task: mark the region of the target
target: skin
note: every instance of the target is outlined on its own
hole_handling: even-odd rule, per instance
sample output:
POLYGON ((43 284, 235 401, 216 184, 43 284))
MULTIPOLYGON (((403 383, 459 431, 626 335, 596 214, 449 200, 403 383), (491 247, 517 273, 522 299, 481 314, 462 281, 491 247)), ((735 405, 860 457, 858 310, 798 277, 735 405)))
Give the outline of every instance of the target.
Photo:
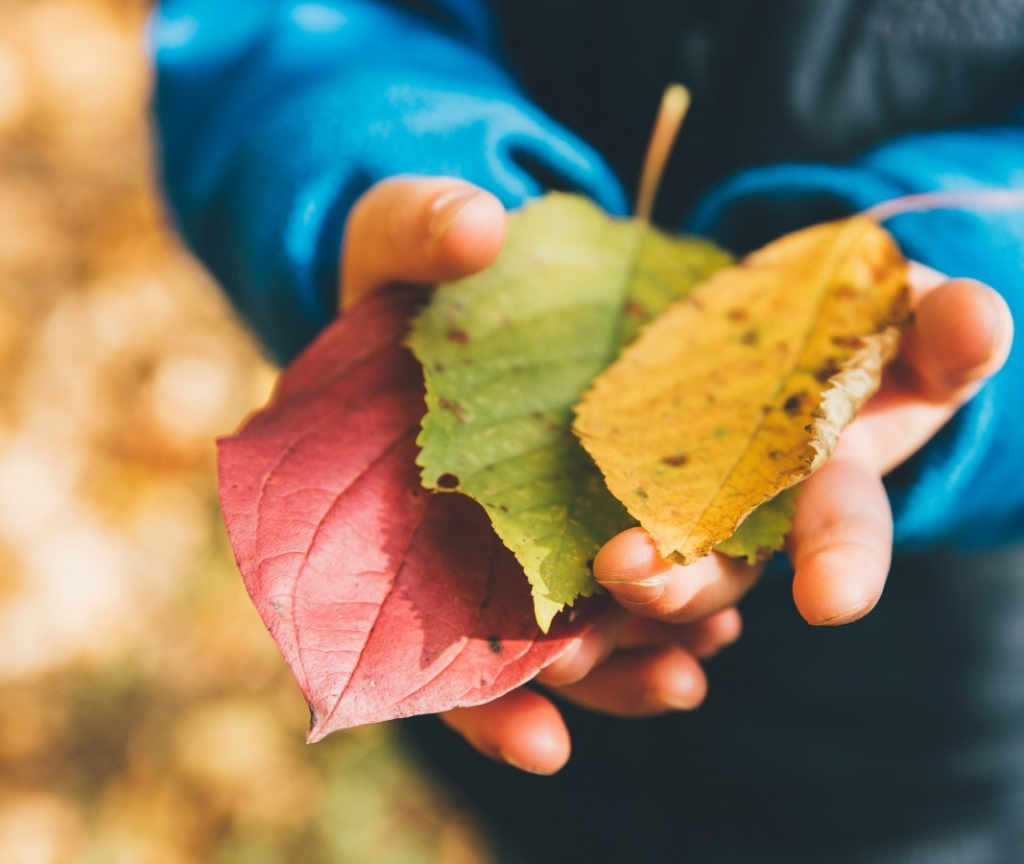
MULTIPOLYGON (((800 614, 812 625, 843 625, 860 619, 874 607, 882 592, 891 561, 893 524, 882 477, 921 448, 1007 359, 1014 326, 1006 303, 992 288, 971 280, 951 279, 915 263, 909 272, 915 320, 903 337, 900 355, 886 371, 881 389, 846 431, 833 458, 805 482, 787 551, 794 566, 793 597, 800 614)), ((736 605, 755 584, 761 569, 714 554, 686 567, 662 561, 644 530, 635 527, 609 540, 594 560, 594 575, 620 605, 536 679, 557 697, 596 711, 623 717, 642 717, 698 707, 708 686, 700 663, 739 638, 742 624, 736 605)), ((377 184, 353 207, 345 230, 341 278, 343 310, 374 290, 395 282, 430 284, 469 275, 492 264, 502 247, 506 222, 505 209, 494 196, 462 181, 444 178, 397 178, 377 184)), ((563 767, 570 755, 569 731, 553 701, 533 688, 520 688, 486 705, 449 711, 441 719, 483 754, 532 773, 551 774, 563 767)))

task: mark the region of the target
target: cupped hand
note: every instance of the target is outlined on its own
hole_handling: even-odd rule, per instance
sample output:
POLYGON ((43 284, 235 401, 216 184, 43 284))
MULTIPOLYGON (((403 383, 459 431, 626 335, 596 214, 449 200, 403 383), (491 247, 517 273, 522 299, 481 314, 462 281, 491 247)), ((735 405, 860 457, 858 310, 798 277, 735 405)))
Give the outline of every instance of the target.
MULTIPOLYGON (((834 457, 803 483, 796 517, 787 547, 794 570, 793 595, 799 611, 811 625, 838 625, 858 620, 873 608, 881 595, 890 565, 894 524, 881 478, 920 449, 1006 360, 1012 343, 1013 323, 1007 304, 992 288, 972 280, 948 278, 919 264, 911 264, 908 276, 915 319, 903 336, 899 357, 886 369, 880 389, 843 434, 834 457)), ((610 540, 595 559, 595 576, 627 610, 662 621, 693 621, 735 604, 755 580, 753 572, 714 554, 687 567, 667 564, 659 559, 648 536, 634 528, 610 540)))
MULTIPOLYGON (((893 522, 880 478, 919 449, 1006 359, 1012 338, 1013 324, 1006 303, 989 287, 967 280, 951 280, 915 264, 910 278, 916 318, 904 337, 899 358, 887 369, 881 389, 844 434, 834 457, 804 484, 788 550, 795 567, 794 596, 800 612, 811 624, 842 624, 865 615, 877 601, 889 569, 893 522)), ((686 568, 663 561, 642 529, 631 529, 610 540, 595 559, 594 574, 620 604, 597 628, 575 642, 563 657, 539 674, 537 681, 570 702, 618 716, 645 716, 696 707, 704 697, 707 683, 699 663, 738 638, 742 622, 734 606, 756 582, 760 569, 714 554, 686 568)), ((445 178, 397 178, 377 184, 355 205, 347 223, 342 260, 342 309, 366 294, 393 282, 430 284, 469 275, 491 264, 503 246, 506 213, 496 197, 462 181, 445 178)), ((449 711, 441 719, 484 754, 535 773, 554 773, 569 759, 570 739, 558 709, 545 694, 524 686, 486 705, 449 711)))
MULTIPOLYGON (((395 178, 377 184, 356 203, 347 221, 342 258, 341 307, 348 308, 368 293, 391 283, 435 283, 468 275, 491 264, 501 249, 505 228, 505 210, 495 197, 465 182, 448 178, 395 178)), ((599 625, 571 645, 564 656, 543 671, 536 679, 548 690, 577 705, 619 716, 647 716, 697 707, 708 687, 699 663, 739 637, 740 615, 729 607, 683 626, 649 620, 615 607, 599 625)), ((569 735, 557 707, 547 696, 530 688, 520 688, 488 704, 446 712, 441 718, 483 754, 535 773, 552 773, 564 765, 569 756, 569 735)), ((738 577, 745 586, 753 576, 737 568, 738 577)))

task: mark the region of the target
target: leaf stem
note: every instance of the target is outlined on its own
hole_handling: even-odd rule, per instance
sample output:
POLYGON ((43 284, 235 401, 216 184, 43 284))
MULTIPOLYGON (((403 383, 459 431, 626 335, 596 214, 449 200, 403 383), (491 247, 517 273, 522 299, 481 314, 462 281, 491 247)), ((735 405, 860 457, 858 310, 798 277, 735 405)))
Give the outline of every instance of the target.
POLYGON ((1024 189, 977 189, 945 192, 933 192, 907 195, 881 202, 863 211, 861 215, 880 223, 903 214, 941 209, 966 210, 1005 210, 1024 209, 1024 189))
POLYGON ((652 217, 656 197, 667 162, 691 103, 690 91, 682 84, 672 84, 665 90, 652 134, 644 164, 636 205, 636 215, 639 220, 649 223, 652 217))

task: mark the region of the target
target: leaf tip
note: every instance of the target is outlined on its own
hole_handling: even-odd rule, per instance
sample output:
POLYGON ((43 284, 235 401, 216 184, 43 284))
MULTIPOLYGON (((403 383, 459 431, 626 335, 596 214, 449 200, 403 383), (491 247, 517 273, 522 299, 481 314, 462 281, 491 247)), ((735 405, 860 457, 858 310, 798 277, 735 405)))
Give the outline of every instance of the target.
POLYGON ((321 713, 314 704, 308 702, 308 706, 310 717, 310 721, 306 736, 306 744, 312 744, 318 743, 331 731, 325 728, 321 713))
POLYGON ((546 635, 548 634, 554 619, 565 607, 564 603, 552 600, 548 597, 543 595, 534 595, 534 606, 535 616, 539 629, 546 635))

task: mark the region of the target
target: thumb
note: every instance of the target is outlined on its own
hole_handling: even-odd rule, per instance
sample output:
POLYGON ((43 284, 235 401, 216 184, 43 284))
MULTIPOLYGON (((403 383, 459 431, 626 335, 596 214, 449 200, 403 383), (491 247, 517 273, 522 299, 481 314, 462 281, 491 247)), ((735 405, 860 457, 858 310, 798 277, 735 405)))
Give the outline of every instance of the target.
POLYGON ((396 178, 377 183, 356 202, 346 224, 341 271, 341 308, 348 309, 364 295, 394 282, 429 284, 463 277, 485 268, 497 257, 504 239, 506 217, 504 207, 495 196, 467 182, 449 178, 396 178))

